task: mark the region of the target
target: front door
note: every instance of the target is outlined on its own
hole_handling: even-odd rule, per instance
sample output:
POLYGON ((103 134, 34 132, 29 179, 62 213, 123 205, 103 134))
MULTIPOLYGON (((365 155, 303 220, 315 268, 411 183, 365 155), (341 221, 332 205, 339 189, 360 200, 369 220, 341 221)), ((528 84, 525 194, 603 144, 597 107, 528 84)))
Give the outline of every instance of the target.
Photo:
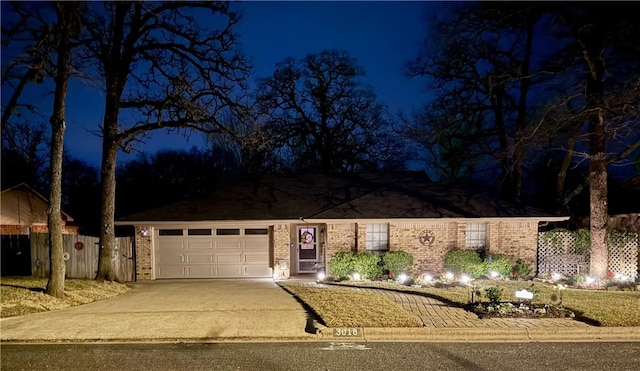
POLYGON ((299 226, 297 229, 297 244, 298 266, 298 273, 315 273, 317 268, 318 256, 318 239, 317 232, 318 228, 315 226, 299 226))

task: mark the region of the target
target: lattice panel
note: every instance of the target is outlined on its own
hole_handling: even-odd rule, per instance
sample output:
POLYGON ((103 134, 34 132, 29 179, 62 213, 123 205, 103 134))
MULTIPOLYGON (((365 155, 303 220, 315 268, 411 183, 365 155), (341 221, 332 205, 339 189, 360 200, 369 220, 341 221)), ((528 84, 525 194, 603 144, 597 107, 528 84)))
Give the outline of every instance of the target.
MULTIPOLYGON (((569 276, 583 274, 587 274, 589 269, 589 254, 578 254, 575 248, 575 237, 569 232, 556 231, 556 241, 545 238, 543 233, 539 233, 538 240, 538 273, 558 273, 569 276)), ((609 246, 609 270, 632 278, 636 277, 638 270, 638 263, 640 259, 639 250, 639 238, 627 239, 623 242, 609 246)))
POLYGON ((589 255, 582 254, 578 254, 575 248, 575 238, 573 234, 566 232, 556 232, 555 241, 543 237, 541 232, 538 237, 538 273, 559 273, 568 276, 583 274, 588 273, 589 263, 589 255))
POLYGON ((633 239, 629 239, 626 241, 615 244, 609 246, 609 269, 611 272, 618 273, 631 278, 635 278, 638 271, 638 238, 633 239))

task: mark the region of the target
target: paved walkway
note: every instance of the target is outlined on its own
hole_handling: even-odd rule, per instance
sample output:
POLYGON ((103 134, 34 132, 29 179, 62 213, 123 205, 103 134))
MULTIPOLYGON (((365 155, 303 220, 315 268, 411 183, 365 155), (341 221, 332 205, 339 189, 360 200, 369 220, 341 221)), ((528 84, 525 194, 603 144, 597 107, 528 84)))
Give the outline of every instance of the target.
MULTIPOLYGON (((585 323, 568 318, 540 318, 536 319, 514 318, 502 318, 480 319, 474 314, 461 308, 449 306, 441 301, 425 296, 400 292, 386 289, 351 287, 354 291, 371 292, 382 295, 390 299, 404 309, 420 318, 426 328, 535 328, 539 329, 546 328, 588 328, 593 327, 585 323)), ((349 288, 344 284, 339 286, 349 288)))

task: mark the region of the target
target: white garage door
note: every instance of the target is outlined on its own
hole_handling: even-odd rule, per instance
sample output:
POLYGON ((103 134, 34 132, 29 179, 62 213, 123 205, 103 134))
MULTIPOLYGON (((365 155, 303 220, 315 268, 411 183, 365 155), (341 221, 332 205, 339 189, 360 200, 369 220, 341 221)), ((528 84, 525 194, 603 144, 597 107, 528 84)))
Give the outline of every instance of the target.
POLYGON ((268 277, 270 272, 269 267, 269 231, 267 227, 253 228, 158 228, 156 234, 156 252, 155 256, 156 272, 156 278, 206 278, 247 277, 268 277))

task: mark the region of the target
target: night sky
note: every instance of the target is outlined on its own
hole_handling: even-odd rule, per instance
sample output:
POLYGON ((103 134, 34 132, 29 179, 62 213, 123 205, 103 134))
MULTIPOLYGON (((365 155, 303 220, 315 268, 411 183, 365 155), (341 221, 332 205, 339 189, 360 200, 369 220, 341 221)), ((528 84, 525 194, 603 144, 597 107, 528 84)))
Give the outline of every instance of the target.
MULTIPOLYGON (((407 78, 404 74, 404 63, 416 56, 427 35, 426 22, 440 3, 423 2, 250 2, 234 4, 244 15, 235 29, 239 35, 241 48, 250 59, 254 67, 252 79, 271 76, 277 63, 288 57, 302 58, 308 54, 330 49, 346 50, 366 71, 365 82, 372 85, 381 102, 387 105, 391 113, 403 112, 409 113, 429 99, 423 81, 407 78)), ((65 145, 72 155, 99 168, 101 153, 101 138, 95 135, 104 113, 103 103, 104 99, 99 88, 90 82, 75 79, 71 81, 67 105, 67 126, 65 145)), ((157 131, 146 144, 137 146, 139 151, 153 153, 161 149, 185 149, 202 146, 204 142, 202 135, 195 132, 189 139, 157 131)), ((51 110, 52 98, 41 86, 28 94, 33 104, 40 104, 47 113, 51 110)), ((119 154, 119 163, 134 158, 139 154, 119 154)))

